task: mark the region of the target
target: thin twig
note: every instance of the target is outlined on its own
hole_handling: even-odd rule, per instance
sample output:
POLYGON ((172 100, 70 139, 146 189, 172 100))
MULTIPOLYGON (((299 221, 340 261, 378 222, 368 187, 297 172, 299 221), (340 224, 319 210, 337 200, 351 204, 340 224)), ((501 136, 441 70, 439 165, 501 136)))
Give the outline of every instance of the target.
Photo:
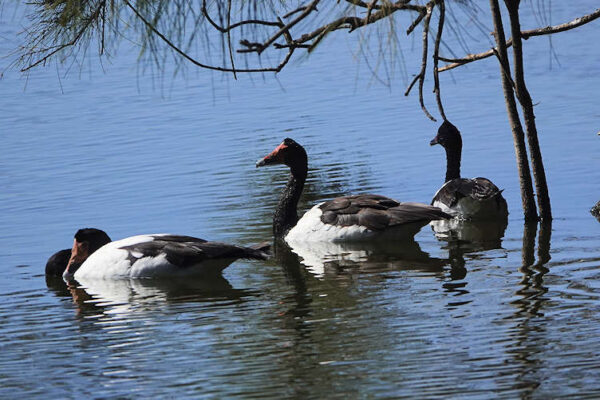
POLYGON ((232 66, 234 79, 237 80, 237 75, 235 69, 235 65, 232 48, 231 41, 231 32, 230 28, 231 20, 231 7, 232 5, 231 0, 228 0, 227 19, 227 27, 228 25, 227 33, 228 49, 230 58, 231 66, 232 66))
POLYGON ((426 10, 420 12, 418 17, 413 21, 409 27, 406 32, 407 36, 410 35, 423 19, 426 15, 426 10))
POLYGON ((378 0, 373 0, 372 2, 368 4, 367 10, 367 14, 365 20, 365 24, 368 24, 372 11, 376 6, 378 0))
MULTIPOLYGON (((494 55, 496 56, 498 60, 504 74, 507 80, 514 90, 515 88, 515 84, 512 78, 510 70, 510 66, 508 65, 508 61, 503 59, 500 54, 498 50, 495 48, 492 49, 494 55)), ((515 91, 515 96, 516 94, 518 98, 518 95, 515 91)))
POLYGON ((423 111, 427 117, 433 121, 437 121, 436 120, 427 109, 424 103, 423 88, 426 74, 428 50, 428 39, 429 27, 433 9, 437 1, 443 1, 441 0, 432 0, 427 5, 427 13, 424 19, 423 25, 422 44, 422 58, 421 69, 405 93, 405 96, 408 96, 414 84, 418 81, 419 83, 419 102, 423 111))
POLYGON ((445 14, 445 4, 444 0, 439 1, 439 11, 440 13, 437 32, 434 49, 433 60, 434 64, 433 68, 434 80, 434 92, 435 94, 439 112, 444 120, 447 120, 442 103, 439 79, 438 63, 439 61, 439 49, 441 41, 444 24, 445 14))
MULTIPOLYGON (((207 69, 225 72, 234 72, 232 68, 219 67, 213 66, 199 62, 178 47, 167 38, 150 23, 128 0, 124 0, 124 2, 144 24, 162 40, 166 44, 176 52, 196 66, 207 69)), ((235 70, 237 72, 278 72, 286 65, 290 55, 288 54, 282 63, 280 63, 277 67, 273 68, 240 69, 235 70)))
MULTIPOLYGON (((86 22, 71 41, 64 43, 60 45, 51 47, 47 49, 36 51, 42 53, 47 50, 54 49, 36 61, 32 63, 21 69, 21 72, 25 72, 38 65, 47 61, 51 57, 62 50, 69 47, 75 46, 83 35, 87 30, 99 16, 105 2, 106 1, 101 1, 95 11, 90 15, 86 22)), ((33 55, 35 53, 30 51, 29 55, 33 55)))
POLYGON ((201 11, 204 16, 209 23, 209 24, 222 33, 226 33, 229 31, 244 25, 258 25, 275 26, 279 26, 280 24, 276 22, 254 19, 244 20, 230 25, 226 28, 219 25, 211 18, 206 6, 206 0, 203 0, 201 11))
POLYGON ((289 12, 282 17, 284 18, 288 18, 293 15, 299 12, 304 11, 306 10, 307 6, 302 6, 294 10, 289 12))
POLYGON ((576 28, 583 25, 588 23, 600 17, 600 7, 593 12, 565 23, 553 26, 549 26, 542 28, 533 29, 531 30, 521 31, 521 35, 523 39, 527 40, 529 37, 546 35, 565 31, 576 28))
MULTIPOLYGON (((541 28, 532 29, 532 30, 521 31, 521 35, 523 39, 527 39, 531 37, 538 36, 548 35, 573 29, 588 23, 600 17, 600 8, 593 12, 563 24, 541 28)), ((471 62, 487 58, 494 55, 494 48, 487 51, 475 54, 469 54, 462 58, 457 59, 445 58, 440 57, 440 60, 451 63, 446 65, 439 69, 439 72, 447 71, 471 62)), ((508 47, 512 46, 512 37, 506 41, 506 46, 508 47)))
POLYGON ((102 6, 102 22, 101 41, 101 46, 100 55, 103 55, 105 50, 105 32, 106 12, 106 1, 102 6))
POLYGON ((284 34, 285 32, 289 32, 291 28, 304 19, 312 12, 317 9, 316 7, 320 0, 313 0, 300 15, 293 20, 287 24, 276 33, 272 36, 263 44, 261 50, 257 51, 259 55, 274 42, 278 38, 284 34))
MULTIPOLYGON (((345 16, 338 19, 316 29, 309 33, 303 34, 299 39, 295 39, 292 45, 297 48, 301 48, 306 47, 306 43, 316 38, 320 41, 323 35, 332 31, 340 29, 347 29, 351 32, 358 28, 374 23, 381 19, 389 16, 397 11, 404 10, 414 11, 425 14, 427 10, 425 6, 406 4, 406 1, 398 1, 395 3, 385 5, 387 6, 365 18, 345 16)), ((289 46, 277 45, 273 47, 282 48, 289 46)), ((309 49, 314 47, 314 43, 308 46, 309 49)), ((354 0, 349 2, 354 4, 354 0)))

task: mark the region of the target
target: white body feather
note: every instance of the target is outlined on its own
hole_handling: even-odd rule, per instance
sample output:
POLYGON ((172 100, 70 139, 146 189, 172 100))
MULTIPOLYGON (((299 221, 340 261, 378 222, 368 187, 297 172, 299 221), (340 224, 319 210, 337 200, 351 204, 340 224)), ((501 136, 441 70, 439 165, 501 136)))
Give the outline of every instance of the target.
POLYGON ((306 212, 294 227, 288 233, 285 237, 285 241, 290 244, 300 242, 316 242, 355 241, 374 236, 376 232, 370 230, 363 226, 354 225, 352 226, 337 226, 328 224, 324 224, 321 220, 322 211, 319 207, 322 203, 316 205, 306 212))
POLYGON ((92 254, 77 270, 74 275, 74 279, 103 279, 127 277, 134 278, 140 278, 162 276, 185 276, 207 274, 214 270, 219 271, 232 263, 235 259, 224 259, 208 260, 197 265, 185 268, 178 267, 168 262, 164 253, 156 256, 145 256, 141 253, 131 252, 135 257, 139 259, 132 264, 128 258, 129 252, 121 247, 154 241, 154 236, 163 236, 168 234, 152 234, 135 236, 108 243, 92 254))
POLYGON ((414 236, 427 222, 419 222, 403 224, 388 228, 383 231, 373 231, 364 226, 357 225, 345 226, 341 226, 326 224, 321 221, 322 210, 318 207, 324 203, 319 203, 306 212, 298 222, 288 233, 285 237, 286 242, 293 247, 303 243, 328 242, 354 242, 374 239, 381 240, 387 239, 392 240, 411 240, 414 236))

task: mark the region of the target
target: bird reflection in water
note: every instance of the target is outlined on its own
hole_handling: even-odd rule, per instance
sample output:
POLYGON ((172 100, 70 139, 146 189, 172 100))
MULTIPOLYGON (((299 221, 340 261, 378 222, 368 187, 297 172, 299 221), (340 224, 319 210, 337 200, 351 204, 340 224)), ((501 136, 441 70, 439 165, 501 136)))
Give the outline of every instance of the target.
MULTIPOLYGON (((466 220, 454 218, 454 219, 439 221, 432 221, 430 224, 437 239, 448 244, 444 247, 448 248, 450 266, 450 281, 444 283, 443 287, 449 292, 454 292, 458 295, 470 293, 466 290, 467 282, 463 279, 467 276, 466 262, 464 256, 467 253, 477 252, 495 249, 500 249, 502 245, 502 239, 508 224, 507 218, 502 218, 490 220, 466 220)), ((453 302, 448 306, 458 306, 471 302, 466 300, 465 302, 453 302)))
POLYGON ((454 218, 449 220, 432 221, 430 224, 435 235, 439 240, 448 242, 449 244, 458 245, 466 252, 482 251, 501 248, 502 240, 509 221, 505 218, 493 220, 463 220, 454 218))
POLYGON ((126 313, 130 312, 141 304, 145 305, 171 303, 198 302, 243 302, 245 297, 257 295, 252 290, 234 289, 224 277, 220 276, 191 279, 101 279, 71 280, 66 283, 61 279, 47 276, 46 282, 49 289, 59 297, 71 297, 79 315, 93 314, 109 306, 112 313, 126 313))
POLYGON ((417 242, 413 240, 393 241, 385 241, 381 240, 370 242, 323 242, 295 243, 289 248, 301 258, 301 262, 316 278, 323 278, 327 276, 337 276, 347 271, 358 272, 376 272, 390 270, 416 270, 436 272, 441 272, 448 263, 448 260, 432 257, 426 252, 422 250, 417 242))

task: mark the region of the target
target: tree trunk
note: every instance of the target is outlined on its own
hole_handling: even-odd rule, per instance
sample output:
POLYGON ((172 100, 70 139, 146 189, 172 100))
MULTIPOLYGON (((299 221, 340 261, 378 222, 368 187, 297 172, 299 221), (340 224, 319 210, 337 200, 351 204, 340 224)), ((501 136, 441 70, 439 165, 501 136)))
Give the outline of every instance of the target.
POLYGON ((521 196, 525 221, 530 221, 537 220, 537 212, 534 197, 531 174, 529 167, 523 129, 518 113, 514 96, 506 46, 506 42, 498 0, 490 0, 490 6, 494 22, 494 36, 498 50, 497 55, 499 60, 501 77, 507 112, 512 131, 518 170, 520 181, 521 196))
POLYGON ((541 152, 538 139, 533 106, 530 94, 526 86, 524 76, 521 30, 519 18, 519 8, 520 0, 504 0, 510 17, 511 33, 512 31, 514 75, 515 92, 522 109, 526 128, 527 139, 530 155, 537 196, 537 200, 541 220, 552 220, 552 215, 546 177, 541 152))

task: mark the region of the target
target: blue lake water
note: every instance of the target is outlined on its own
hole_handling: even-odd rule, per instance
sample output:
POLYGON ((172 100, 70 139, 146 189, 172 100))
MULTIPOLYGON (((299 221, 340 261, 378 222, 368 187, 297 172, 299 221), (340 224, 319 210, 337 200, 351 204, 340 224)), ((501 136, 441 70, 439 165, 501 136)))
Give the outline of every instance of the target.
MULTIPOLYGON (((548 38, 533 38, 525 42, 527 82, 533 97, 555 220, 541 231, 523 224, 513 145, 502 96, 497 63, 491 58, 440 75, 448 118, 463 132, 463 176, 486 176, 503 189, 510 211, 508 226, 501 241, 479 245, 450 246, 425 227, 416 237, 419 246, 407 249, 360 249, 346 262, 325 260, 318 266, 283 248, 269 261, 238 261, 224 271, 222 280, 175 282, 133 281, 104 282, 82 289, 44 278, 44 264, 53 252, 71 246, 75 230, 88 226, 104 229, 114 240, 139 233, 170 232, 247 245, 271 239, 271 217, 288 172, 283 168, 255 169, 255 163, 288 136, 303 144, 309 155, 309 176, 300 210, 339 194, 375 192, 406 201, 428 202, 443 182, 445 161, 442 148, 428 146, 438 127, 422 115, 416 93, 403 97, 410 75, 419 71, 419 45, 401 36, 408 76, 398 66, 389 88, 379 83, 357 53, 357 38, 339 32, 309 56, 297 59, 278 75, 228 77, 189 68, 184 77, 140 71, 136 50, 125 45, 102 67, 92 54, 79 65, 38 68, 25 77, 11 69, 4 70, 0 85, 0 355, 0 397, 52 398, 65 397, 344 398, 452 397, 501 398, 600 397, 600 225, 588 212, 600 198, 600 110, 598 106, 600 53, 589 44, 600 38, 600 23, 595 22, 552 38, 552 48, 561 65, 551 58, 548 38)), ((16 35, 26 23, 21 6, 4 3, 0 15, 0 55, 5 56, 19 44, 16 35)), ((596 2, 552 3, 552 23, 567 21, 594 9, 596 2)), ((472 53, 490 48, 485 39, 470 44, 472 53)), ((533 16, 524 20, 525 30, 540 25, 533 16)), ((429 87, 426 93, 429 109, 436 111, 429 87)))

